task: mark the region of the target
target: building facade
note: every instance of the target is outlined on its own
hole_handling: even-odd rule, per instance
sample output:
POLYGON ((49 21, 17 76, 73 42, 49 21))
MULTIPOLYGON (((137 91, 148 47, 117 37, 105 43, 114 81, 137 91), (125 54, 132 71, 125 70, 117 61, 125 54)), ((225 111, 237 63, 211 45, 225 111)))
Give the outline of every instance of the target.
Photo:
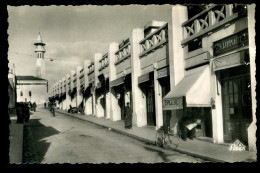
POLYGON ((66 110, 71 106, 77 107, 86 115, 100 117, 116 121, 124 119, 124 107, 129 102, 133 110, 133 124, 138 127, 151 126, 157 129, 163 125, 170 126, 176 128, 180 119, 185 116, 200 117, 203 121, 201 130, 197 130, 197 137, 209 139, 215 143, 230 143, 238 139, 252 150, 256 150, 255 145, 256 118, 255 113, 255 86, 255 54, 254 25, 254 5, 239 5, 235 4, 221 5, 212 4, 198 7, 177 5, 173 6, 168 21, 150 21, 141 28, 133 29, 130 36, 119 43, 111 43, 105 54, 95 53, 94 62, 87 61, 56 84, 52 88, 49 93, 50 99, 59 99, 63 96, 61 109, 66 110), (60 86, 60 92, 55 88, 60 86))

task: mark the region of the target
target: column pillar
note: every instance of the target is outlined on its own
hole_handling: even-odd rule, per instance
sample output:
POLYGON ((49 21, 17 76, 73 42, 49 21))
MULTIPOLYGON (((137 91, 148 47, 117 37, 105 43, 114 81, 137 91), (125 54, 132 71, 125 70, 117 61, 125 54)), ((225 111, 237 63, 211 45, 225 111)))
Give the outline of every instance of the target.
MULTIPOLYGON (((74 86, 74 82, 73 81, 74 77, 72 76, 76 73, 75 72, 74 70, 71 70, 70 76, 71 80, 70 78, 71 82, 71 92, 73 90, 74 86)), ((71 105, 72 107, 76 107, 76 103, 75 99, 76 101, 75 96, 72 100, 71 98, 71 105)))
POLYGON ((69 108, 69 105, 71 105, 71 99, 68 93, 69 91, 69 85, 68 84, 70 81, 69 76, 70 78, 70 74, 66 74, 66 110, 70 109, 69 108))
MULTIPOLYGON (((66 93, 66 80, 65 79, 67 78, 63 77, 62 80, 62 93, 66 93), (65 85, 65 86, 64 87, 64 85, 65 85)), ((63 110, 66 110, 66 99, 62 101, 62 105, 64 106, 62 106, 63 110)))
POLYGON ((138 84, 138 77, 141 75, 140 60, 139 56, 140 52, 140 47, 139 43, 144 37, 144 30, 140 28, 137 28, 132 31, 130 39, 131 43, 131 63, 132 75, 131 73, 132 86, 133 110, 133 125, 139 127, 147 125, 146 106, 146 100, 144 94, 138 84))
MULTIPOLYGON (((106 106, 105 113, 106 117, 104 118, 109 119, 110 119, 110 111, 111 107, 110 109, 111 105, 110 100, 110 94, 111 96, 110 91, 108 87, 108 91, 105 96, 106 105, 104 106, 106 106)), ((105 79, 109 78, 109 74, 105 74, 105 79)), ((106 84, 108 82, 109 84, 109 80, 107 82, 106 80, 106 84)), ((111 65, 109 62, 109 67, 111 65)), ((107 88, 105 88, 106 90, 107 92, 107 88)), ((106 85, 107 87, 107 84, 106 85)), ((108 86, 109 88, 109 85, 108 86)))
POLYGON ((249 47, 250 67, 251 87, 252 108, 252 117, 253 121, 250 125, 248 129, 248 142, 249 150, 252 151, 256 151, 256 106, 256 76, 255 78, 256 72, 256 65, 255 61, 256 55, 255 36, 256 33, 255 28, 255 9, 256 5, 254 4, 250 4, 252 5, 247 5, 248 17, 248 25, 249 47))
POLYGON ((162 88, 159 81, 158 80, 158 74, 157 67, 157 63, 155 63, 154 66, 154 86, 155 102, 155 107, 156 123, 156 129, 160 128, 163 124, 163 118, 162 101, 162 88))
POLYGON ((217 74, 213 72, 209 72, 211 73, 210 78, 211 94, 211 98, 214 105, 212 105, 211 113, 212 115, 212 123, 213 141, 215 143, 222 143, 224 142, 224 138, 223 119, 222 105, 221 90, 221 85, 220 83, 218 74, 217 74))
POLYGON ((81 96, 83 95, 79 93, 81 92, 80 89, 81 91, 80 82, 80 72, 82 69, 81 65, 80 67, 79 65, 76 69, 76 86, 77 90, 76 103, 77 105, 75 106, 79 107, 79 106, 82 101, 83 97, 81 96))
MULTIPOLYGON (((109 82, 110 82, 116 79, 116 65, 115 67, 116 58, 115 53, 118 49, 119 48, 118 43, 112 42, 114 43, 110 43, 109 48, 108 56, 109 60, 109 82)), ((115 88, 109 87, 110 103, 110 120, 115 121, 116 121, 121 119, 120 112, 120 108, 117 101, 117 95, 114 89, 115 88)))
MULTIPOLYGON (((95 104, 96 116, 99 117, 104 117, 104 110, 101 105, 101 96, 97 96, 101 93, 97 93, 97 91, 95 88, 95 98, 94 100, 95 104)), ((95 76, 95 87, 97 86, 98 82, 100 82, 98 78, 99 72, 99 60, 102 59, 102 54, 100 53, 96 53, 94 58, 95 62, 94 61, 95 65, 94 69, 95 71, 94 70, 95 76)))
MULTIPOLYGON (((182 23, 183 23, 188 20, 188 11, 186 6, 178 5, 174 5, 171 10, 171 12, 169 18, 170 19, 168 23, 168 31, 169 57, 169 61, 170 81, 170 85, 171 91, 175 89, 173 88, 183 79, 185 72, 185 66, 184 49, 181 44, 181 42, 184 38, 184 32, 183 34, 182 23)), ((172 111, 171 112, 171 126, 175 126, 175 128, 182 114, 183 110, 174 110, 172 111)))
MULTIPOLYGON (((62 85, 62 80, 59 80, 58 83, 58 88, 59 94, 58 92, 60 98, 62 91, 61 87, 62 85)), ((59 109, 62 109, 62 102, 60 102, 59 105, 59 109)), ((59 101, 58 100, 58 102, 59 102, 59 101)))
MULTIPOLYGON (((84 99, 83 97, 84 105, 84 114, 87 115, 93 114, 92 113, 92 106, 91 95, 86 96, 84 99)), ((86 90, 88 88, 89 84, 88 71, 88 67, 90 66, 91 62, 90 60, 84 60, 84 86, 85 84, 84 89, 86 90)))

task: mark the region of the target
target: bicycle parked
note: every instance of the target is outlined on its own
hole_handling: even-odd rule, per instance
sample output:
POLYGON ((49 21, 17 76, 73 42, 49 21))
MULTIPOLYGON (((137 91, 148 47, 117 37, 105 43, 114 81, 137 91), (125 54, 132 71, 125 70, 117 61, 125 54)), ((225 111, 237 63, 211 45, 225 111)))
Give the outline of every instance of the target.
POLYGON ((167 149, 169 147, 168 142, 174 144, 175 148, 178 148, 180 142, 181 132, 177 124, 177 130, 175 131, 170 129, 170 127, 162 126, 156 131, 155 144, 155 145, 159 147, 164 147, 162 148, 167 149), (170 136, 174 137, 173 138, 171 141, 170 136), (166 138, 167 136, 168 140, 168 141, 167 143, 166 138))

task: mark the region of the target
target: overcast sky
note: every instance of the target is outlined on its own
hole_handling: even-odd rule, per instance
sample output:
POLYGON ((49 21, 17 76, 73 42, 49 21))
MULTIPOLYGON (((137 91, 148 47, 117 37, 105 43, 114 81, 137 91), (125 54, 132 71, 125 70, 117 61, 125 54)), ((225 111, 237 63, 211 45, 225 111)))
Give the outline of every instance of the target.
POLYGON ((46 78, 49 82, 50 86, 80 65, 82 66, 85 59, 93 60, 95 52, 105 54, 108 50, 109 43, 114 42, 119 43, 130 36, 131 30, 138 27, 142 27, 151 20, 157 20, 168 21, 171 9, 171 5, 150 5, 146 6, 140 5, 131 5, 127 6, 20 6, 16 7, 8 6, 9 21, 8 34, 9 50, 8 57, 9 61, 15 63, 16 75, 36 75, 36 58, 24 55, 14 54, 12 53, 18 53, 34 55, 34 46, 33 44, 37 37, 39 30, 43 40, 46 44, 46 50, 45 57, 64 59, 51 62, 45 59, 46 73, 46 78))

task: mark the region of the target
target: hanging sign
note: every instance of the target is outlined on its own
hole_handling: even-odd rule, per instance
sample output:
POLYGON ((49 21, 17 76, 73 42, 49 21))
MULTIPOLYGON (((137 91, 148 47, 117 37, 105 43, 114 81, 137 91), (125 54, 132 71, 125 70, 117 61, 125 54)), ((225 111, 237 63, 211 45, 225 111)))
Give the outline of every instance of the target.
POLYGON ((183 97, 174 97, 176 98, 164 99, 163 100, 163 110, 170 110, 183 109, 183 97))

